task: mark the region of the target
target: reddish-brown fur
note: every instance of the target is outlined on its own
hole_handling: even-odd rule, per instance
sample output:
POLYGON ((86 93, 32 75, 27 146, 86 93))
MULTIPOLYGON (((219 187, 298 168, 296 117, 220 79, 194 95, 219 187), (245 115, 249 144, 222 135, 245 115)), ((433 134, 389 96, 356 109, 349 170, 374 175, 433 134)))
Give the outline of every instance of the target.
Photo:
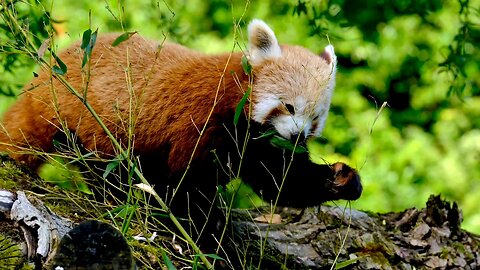
MULTIPOLYGON (((197 224, 203 224, 207 210, 216 191, 217 183, 224 183, 237 173, 241 164, 240 176, 268 200, 277 199, 278 187, 283 186, 278 204, 302 207, 316 205, 328 200, 343 199, 357 199, 362 191, 359 177, 355 170, 342 163, 318 165, 310 162, 308 153, 296 154, 285 178, 285 170, 292 155, 289 151, 272 147, 266 139, 249 140, 244 157, 239 156, 249 125, 252 137, 259 137, 259 130, 270 128, 269 123, 247 122, 246 114, 242 114, 237 126, 233 126, 233 117, 238 104, 247 89, 249 78, 242 69, 241 60, 243 54, 239 52, 216 55, 205 55, 175 44, 166 43, 161 49, 158 43, 135 35, 117 47, 110 45, 118 35, 109 34, 98 37, 90 62, 90 78, 86 78, 88 66, 82 70, 81 66, 83 53, 78 42, 58 55, 68 68, 66 79, 78 92, 86 92, 87 100, 109 129, 123 145, 127 145, 129 134, 134 134, 134 154, 140 158, 142 169, 159 194, 165 196, 177 187, 193 153, 193 158, 187 174, 172 204, 172 212, 179 214, 187 212, 197 224), (195 145, 205 124, 206 128, 195 151, 195 145), (199 207, 186 208, 187 202, 199 207), (135 129, 128 133, 131 126, 135 129)), ((106 157, 114 157, 117 153, 104 131, 79 99, 71 94, 50 72, 44 71, 27 86, 19 99, 4 116, 3 128, 0 132, 0 151, 6 151, 16 159, 35 167, 39 165, 37 158, 28 151, 30 147, 47 152, 53 151, 52 140, 62 129, 61 121, 78 136, 79 142, 87 151, 95 151, 106 157)), ((312 74, 312 70, 305 71, 302 65, 317 56, 297 47, 283 47, 285 58, 263 58, 260 50, 261 63, 254 63, 254 82, 251 98, 253 104, 264 97, 260 94, 267 88, 274 88, 272 93, 285 91, 270 84, 280 81, 280 85, 294 85, 298 91, 329 100, 326 96, 307 92, 334 84, 329 81, 329 64, 318 58, 312 66, 320 81, 312 79, 301 72, 312 74)))
MULTIPOLYGON (((110 46, 117 35, 99 36, 91 58, 91 73, 87 91, 87 100, 99 115, 110 130, 117 135, 120 141, 126 144, 129 125, 130 100, 133 101, 133 117, 135 117, 135 148, 138 155, 147 154, 169 144, 168 166, 173 172, 185 168, 199 136, 199 131, 204 125, 215 101, 214 115, 228 114, 244 94, 244 90, 237 86, 231 73, 232 71, 244 87, 248 80, 240 65, 241 53, 207 56, 190 50, 178 45, 166 43, 161 49, 158 43, 144 39, 137 34, 117 47, 110 46), (132 100, 130 86, 134 94, 132 100)), ((50 152, 53 137, 61 128, 58 117, 64 120, 70 130, 75 131, 84 147, 90 150, 97 150, 113 157, 115 152, 108 137, 79 99, 71 94, 55 78, 50 85, 51 77, 49 72, 41 72, 38 78, 33 79, 21 97, 4 116, 4 126, 8 134, 1 133, 0 142, 9 142, 13 145, 2 149, 15 150, 17 145, 24 147, 28 145, 50 152), (58 109, 54 103, 54 94, 58 103, 58 109)), ((58 55, 68 68, 67 81, 79 92, 85 91, 87 78, 81 68, 83 53, 77 43, 58 55)), ((211 138, 211 129, 207 129, 196 155, 202 155, 206 153, 205 145, 211 138)), ((37 165, 33 155, 14 153, 13 156, 31 165, 37 165)))

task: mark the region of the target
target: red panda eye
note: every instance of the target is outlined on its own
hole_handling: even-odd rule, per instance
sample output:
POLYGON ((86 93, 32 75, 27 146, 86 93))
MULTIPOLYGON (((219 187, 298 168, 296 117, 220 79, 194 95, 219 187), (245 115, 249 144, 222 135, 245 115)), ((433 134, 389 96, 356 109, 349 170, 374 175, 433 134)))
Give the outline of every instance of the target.
POLYGON ((289 113, 293 115, 295 114, 295 110, 293 106, 294 105, 289 104, 285 104, 285 106, 289 113))

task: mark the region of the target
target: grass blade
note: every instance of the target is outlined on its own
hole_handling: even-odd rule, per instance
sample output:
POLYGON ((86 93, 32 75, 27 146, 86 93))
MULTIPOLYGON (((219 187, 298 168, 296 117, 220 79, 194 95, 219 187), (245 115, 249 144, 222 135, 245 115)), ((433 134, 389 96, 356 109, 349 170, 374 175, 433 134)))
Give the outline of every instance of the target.
POLYGON ((169 257, 168 257, 163 249, 161 250, 163 261, 164 259, 165 266, 166 266, 168 270, 177 270, 177 269, 173 264, 169 257))

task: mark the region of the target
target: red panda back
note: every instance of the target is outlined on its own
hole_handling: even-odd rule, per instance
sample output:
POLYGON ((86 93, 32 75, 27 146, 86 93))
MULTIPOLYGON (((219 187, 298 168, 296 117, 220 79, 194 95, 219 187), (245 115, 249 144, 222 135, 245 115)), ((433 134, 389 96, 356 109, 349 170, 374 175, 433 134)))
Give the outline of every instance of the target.
MULTIPOLYGON (((109 129, 126 145, 130 128, 134 128, 136 150, 139 154, 157 150, 168 142, 174 160, 169 161, 174 168, 185 166, 185 159, 190 157, 199 134, 197 130, 203 128, 217 95, 217 111, 232 110, 243 94, 241 89, 234 83, 230 70, 242 77, 239 52, 231 55, 207 56, 176 44, 166 43, 161 46, 157 43, 135 35, 115 48, 110 45, 118 35, 111 34, 98 37, 90 62, 90 79, 86 77, 85 68, 82 72, 81 65, 83 53, 78 42, 58 55, 68 68, 66 79, 78 92, 87 91, 87 100, 109 129)), ((79 99, 72 95, 54 78, 52 85, 49 72, 41 72, 26 88, 26 92, 4 117, 4 124, 14 144, 26 145, 25 139, 32 145, 47 151, 51 148, 51 140, 61 126, 58 119, 62 119, 71 131, 75 131, 85 148, 102 152, 108 155, 114 155, 114 150, 105 133, 79 99)))

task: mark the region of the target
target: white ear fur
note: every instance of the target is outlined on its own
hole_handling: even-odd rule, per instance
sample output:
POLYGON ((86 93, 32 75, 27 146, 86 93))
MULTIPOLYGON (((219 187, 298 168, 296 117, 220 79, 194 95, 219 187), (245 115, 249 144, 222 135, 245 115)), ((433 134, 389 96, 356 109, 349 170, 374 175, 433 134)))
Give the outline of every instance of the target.
POLYGON ((327 45, 324 50, 321 54, 321 56, 327 63, 331 68, 333 74, 337 73, 336 72, 337 60, 337 58, 334 51, 334 47, 331 45, 327 45))
POLYGON ((273 31, 264 21, 257 19, 253 19, 248 26, 249 48, 249 59, 252 64, 258 64, 262 62, 267 59, 276 58, 281 56, 281 50, 277 40, 273 31))

